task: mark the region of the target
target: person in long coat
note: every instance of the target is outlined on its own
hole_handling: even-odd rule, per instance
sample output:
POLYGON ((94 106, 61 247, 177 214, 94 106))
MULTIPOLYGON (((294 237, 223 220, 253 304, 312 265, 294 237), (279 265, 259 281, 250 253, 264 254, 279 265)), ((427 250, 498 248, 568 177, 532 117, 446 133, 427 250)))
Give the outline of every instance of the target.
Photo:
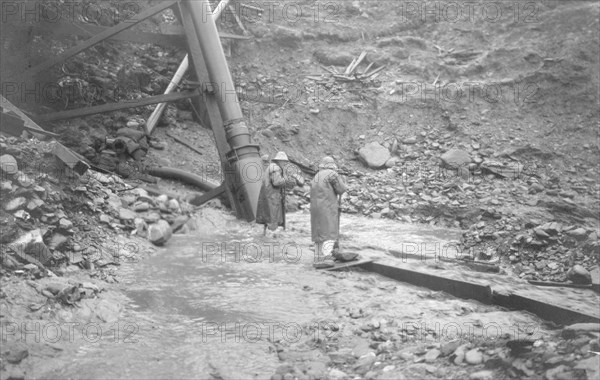
POLYGON ((264 173, 262 186, 260 192, 257 208, 256 223, 264 225, 263 235, 266 235, 267 229, 274 231, 280 226, 285 229, 285 195, 286 187, 300 186, 304 186, 304 180, 300 174, 291 170, 283 170, 292 168, 285 152, 278 152, 268 166, 264 173))
POLYGON ((312 241, 316 243, 316 257, 320 260, 330 255, 339 236, 338 224, 339 220, 338 199, 346 190, 346 186, 337 172, 337 166, 332 157, 324 157, 319 166, 319 170, 311 182, 310 198, 311 228, 312 241))

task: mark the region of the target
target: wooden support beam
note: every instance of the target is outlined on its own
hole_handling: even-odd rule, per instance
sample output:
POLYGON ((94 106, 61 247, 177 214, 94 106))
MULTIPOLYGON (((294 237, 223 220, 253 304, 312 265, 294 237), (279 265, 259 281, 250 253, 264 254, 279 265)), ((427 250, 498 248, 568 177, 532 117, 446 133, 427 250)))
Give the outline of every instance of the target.
POLYGON ((176 0, 168 0, 139 13, 130 20, 124 21, 113 27, 109 28, 102 32, 94 36, 82 43, 70 49, 59 55, 24 72, 23 75, 27 77, 32 77, 39 73, 48 69, 56 64, 65 60, 96 44, 113 36, 129 28, 146 19, 155 15, 178 3, 176 0))
POLYGON ((195 206, 199 206, 221 195, 226 191, 226 187, 225 184, 221 184, 220 186, 205 193, 201 196, 193 198, 189 200, 189 203, 195 206))
POLYGON ((53 149, 52 153, 62 162, 75 172, 80 175, 84 174, 89 168, 89 166, 79 158, 79 156, 61 144, 56 143, 53 149))
POLYGON ((492 290, 490 286, 456 279, 447 278, 431 274, 373 262, 364 265, 365 269, 399 281, 410 283, 414 285, 426 287, 433 290, 439 291, 443 291, 460 298, 477 300, 485 304, 492 304, 492 290))
MULTIPOLYGON (((42 22, 34 26, 33 34, 51 34, 57 36, 66 36, 75 35, 88 38, 98 34, 106 32, 110 28, 91 24, 75 23, 71 22, 59 21, 57 22, 42 22)), ((126 30, 118 33, 108 38, 112 40, 124 41, 138 43, 146 43, 160 45, 168 47, 174 47, 186 48, 185 36, 178 34, 169 34, 145 32, 130 30, 126 30)))
POLYGON ((24 130, 30 132, 43 135, 48 136, 55 138, 59 137, 58 134, 35 128, 25 125, 25 122, 19 117, 11 111, 8 113, 0 112, 0 132, 8 133, 14 136, 20 136, 24 130))
POLYGON ((115 111, 123 109, 139 107, 155 104, 180 100, 200 96, 200 91, 190 91, 188 92, 181 92, 152 96, 143 99, 129 100, 117 103, 112 103, 101 105, 51 113, 38 115, 36 119, 46 122, 80 117, 95 114, 115 111))
MULTIPOLYGON (((189 54, 186 55, 180 64, 176 72, 164 93, 167 94, 175 90, 175 88, 179 85, 189 66, 189 54)), ((149 136, 157 124, 166 106, 166 103, 160 103, 155 109, 146 122, 146 132, 149 136)), ((213 13, 213 17, 216 22, 222 13, 223 8, 228 4, 230 0, 222 0, 214 11, 213 13)), ((174 11, 180 21, 183 25, 183 19, 179 7, 175 7, 174 11)), ((191 31, 182 27, 180 34, 185 35, 191 31)), ((194 33, 194 38, 196 42, 197 40, 194 27, 191 29, 194 33)), ((172 30, 177 26, 174 26, 169 28, 172 30)), ((189 34, 187 37, 189 42, 189 34)))
POLYGON ((242 31, 244 35, 248 35, 249 33, 244 26, 240 18, 231 4, 229 4, 228 7, 231 11, 234 16, 235 19, 238 26, 242 31))
MULTIPOLYGON (((53 154, 75 172, 81 175, 85 173, 89 168, 89 166, 82 157, 72 151, 57 141, 53 149, 53 154)), ((2 108, 2 112, 7 114, 11 112, 17 115, 23 121, 24 125, 33 130, 38 131, 43 134, 46 131, 38 125, 26 115, 17 107, 1 95, 0 96, 0 108, 2 108)), ((31 132, 35 134, 38 132, 31 132)))
MULTIPOLYGON (((160 45, 168 47, 173 47, 186 48, 187 44, 185 36, 182 28, 175 28, 180 33, 157 33, 137 31, 122 31, 107 39, 137 43, 144 43, 160 45)), ((33 34, 51 34, 57 36, 68 36, 75 35, 88 38, 103 32, 110 28, 91 24, 75 23, 61 21, 51 23, 49 22, 42 22, 35 24, 33 34)), ((240 39, 247 40, 253 37, 240 35, 224 32, 220 32, 219 37, 225 39, 240 39)))
MULTIPOLYGON (((234 171, 229 163, 226 154, 229 152, 230 148, 226 138, 223 122, 214 93, 208 91, 205 87, 202 96, 193 100, 198 106, 197 108, 202 111, 201 120, 202 124, 211 128, 214 136, 217 149, 222 167, 223 173, 230 173, 234 171)), ((187 3, 180 3, 179 15, 185 30, 188 41, 188 55, 192 65, 197 81, 201 83, 210 83, 210 80, 194 25, 190 8, 187 3)), ((234 211, 238 214, 242 208, 237 204, 237 199, 234 195, 234 191, 229 184, 226 175, 225 186, 225 191, 230 204, 234 211)), ((241 218, 245 218, 244 215, 236 215, 241 218)))

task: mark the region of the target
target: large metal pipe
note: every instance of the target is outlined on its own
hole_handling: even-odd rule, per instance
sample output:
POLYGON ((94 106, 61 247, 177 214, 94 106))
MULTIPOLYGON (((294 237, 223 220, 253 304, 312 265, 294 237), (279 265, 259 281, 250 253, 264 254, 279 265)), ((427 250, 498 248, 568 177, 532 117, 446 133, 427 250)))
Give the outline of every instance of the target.
POLYGON ((252 143, 249 131, 244 121, 242 112, 234 85, 222 47, 212 13, 210 4, 208 0, 188 0, 188 4, 200 44, 212 89, 215 94, 225 129, 227 141, 231 149, 227 156, 230 163, 235 169, 234 186, 237 190, 236 196, 245 208, 255 216, 261 184, 262 170, 262 163, 259 153, 259 146, 252 143))

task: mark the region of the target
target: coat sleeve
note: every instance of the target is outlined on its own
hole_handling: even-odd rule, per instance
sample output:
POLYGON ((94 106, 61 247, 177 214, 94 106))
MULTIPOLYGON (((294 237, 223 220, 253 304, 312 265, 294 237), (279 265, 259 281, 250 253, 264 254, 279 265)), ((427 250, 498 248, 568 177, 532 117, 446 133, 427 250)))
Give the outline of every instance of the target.
POLYGON ((344 193, 347 189, 347 188, 339 174, 335 173, 334 175, 329 178, 330 182, 336 195, 340 195, 344 193))
POLYGON ((279 187, 285 184, 285 180, 282 174, 282 171, 280 167, 276 165, 274 165, 269 168, 269 174, 271 182, 271 184, 275 187, 279 187))

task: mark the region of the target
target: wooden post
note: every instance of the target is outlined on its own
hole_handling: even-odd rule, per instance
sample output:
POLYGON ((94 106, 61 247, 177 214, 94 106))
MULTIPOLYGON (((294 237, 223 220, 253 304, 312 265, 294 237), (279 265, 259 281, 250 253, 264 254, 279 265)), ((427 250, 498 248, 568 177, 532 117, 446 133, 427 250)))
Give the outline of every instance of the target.
POLYGON ((205 87, 201 97, 193 99, 197 104, 199 109, 204 111, 201 116, 203 125, 211 127, 214 135, 224 177, 225 192, 230 203, 238 218, 245 218, 245 215, 240 215, 242 208, 238 203, 228 178, 234 169, 229 164, 226 155, 230 148, 226 138, 223 122, 214 93, 205 85, 210 82, 204 61, 204 57, 201 50, 200 45, 193 23, 190 11, 184 4, 180 3, 180 19, 184 27, 188 41, 189 51, 188 56, 191 61, 198 82, 202 83, 205 87))

